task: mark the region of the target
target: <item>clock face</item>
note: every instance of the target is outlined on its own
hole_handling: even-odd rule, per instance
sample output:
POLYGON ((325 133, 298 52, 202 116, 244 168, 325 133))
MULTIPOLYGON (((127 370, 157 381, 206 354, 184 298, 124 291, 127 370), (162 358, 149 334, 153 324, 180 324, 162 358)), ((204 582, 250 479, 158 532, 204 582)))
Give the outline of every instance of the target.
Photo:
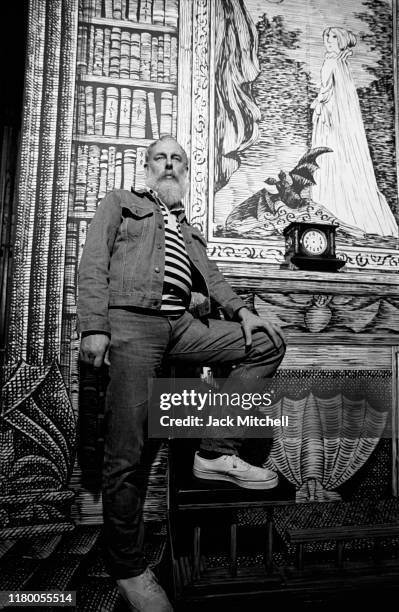
POLYGON ((307 253, 311 255, 321 255, 326 251, 328 244, 326 236, 324 233, 316 229, 310 229, 303 232, 301 239, 302 246, 307 253))

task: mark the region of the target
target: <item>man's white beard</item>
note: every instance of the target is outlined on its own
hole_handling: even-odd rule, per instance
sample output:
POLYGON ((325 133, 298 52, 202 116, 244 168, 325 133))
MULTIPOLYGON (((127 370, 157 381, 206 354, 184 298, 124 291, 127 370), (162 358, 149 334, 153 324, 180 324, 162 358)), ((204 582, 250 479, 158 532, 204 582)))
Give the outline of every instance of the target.
POLYGON ((153 189, 157 192, 159 198, 169 207, 181 202, 186 192, 187 186, 186 182, 182 183, 177 180, 173 179, 168 179, 162 178, 156 181, 154 181, 149 178, 147 181, 147 186, 153 189))

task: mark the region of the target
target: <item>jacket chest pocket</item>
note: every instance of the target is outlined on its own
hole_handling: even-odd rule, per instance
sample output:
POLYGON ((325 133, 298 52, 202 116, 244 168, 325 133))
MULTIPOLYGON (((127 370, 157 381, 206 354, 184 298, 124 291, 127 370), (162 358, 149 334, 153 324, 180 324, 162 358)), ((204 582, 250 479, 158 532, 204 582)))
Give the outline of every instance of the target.
POLYGON ((143 209, 137 207, 133 207, 131 208, 122 208, 123 230, 126 239, 135 241, 142 238, 145 234, 153 220, 153 210, 143 209))

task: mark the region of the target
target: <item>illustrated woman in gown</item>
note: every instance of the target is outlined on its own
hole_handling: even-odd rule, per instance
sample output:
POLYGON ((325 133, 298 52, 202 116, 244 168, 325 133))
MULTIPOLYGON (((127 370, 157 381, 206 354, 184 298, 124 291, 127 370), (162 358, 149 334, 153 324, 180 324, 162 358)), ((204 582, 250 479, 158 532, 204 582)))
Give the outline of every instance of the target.
POLYGON ((342 28, 330 27, 325 30, 323 35, 326 51, 324 62, 321 71, 321 86, 318 96, 311 106, 314 110, 313 121, 312 147, 327 146, 334 151, 321 156, 319 163, 320 167, 315 174, 316 185, 312 189, 312 199, 325 207, 339 220, 345 224, 359 228, 366 233, 398 237, 398 226, 385 198, 378 188, 368 146, 357 93, 348 63, 348 58, 352 53, 351 49, 356 43, 356 38, 353 33, 342 28))

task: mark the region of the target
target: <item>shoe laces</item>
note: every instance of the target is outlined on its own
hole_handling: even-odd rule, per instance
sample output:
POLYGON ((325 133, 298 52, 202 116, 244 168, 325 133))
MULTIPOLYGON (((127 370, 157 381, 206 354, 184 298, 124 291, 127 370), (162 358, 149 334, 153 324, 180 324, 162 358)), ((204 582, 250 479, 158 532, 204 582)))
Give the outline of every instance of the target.
POLYGON ((229 455, 225 456, 225 461, 229 461, 230 457, 232 462, 232 467, 235 469, 240 468, 238 467, 244 468, 248 467, 248 464, 239 457, 236 455, 229 455))

